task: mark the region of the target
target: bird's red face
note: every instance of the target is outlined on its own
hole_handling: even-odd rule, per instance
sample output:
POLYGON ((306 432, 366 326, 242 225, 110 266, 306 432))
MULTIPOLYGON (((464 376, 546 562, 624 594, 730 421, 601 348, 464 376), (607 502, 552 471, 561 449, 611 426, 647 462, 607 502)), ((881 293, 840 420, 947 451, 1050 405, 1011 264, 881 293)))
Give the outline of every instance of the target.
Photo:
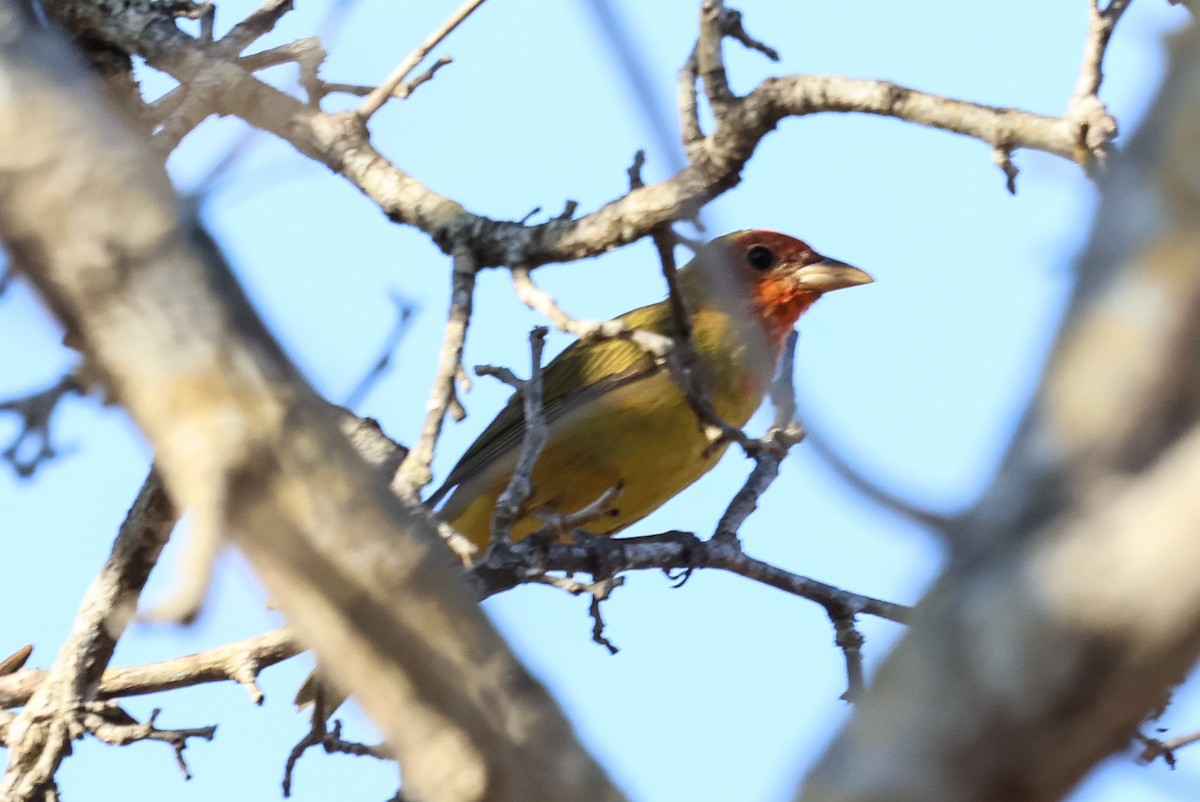
POLYGON ((823 256, 798 239, 773 231, 751 230, 732 233, 713 241, 708 248, 717 249, 725 274, 733 276, 737 287, 750 300, 752 311, 763 323, 772 342, 781 343, 803 312, 825 292, 870 283, 874 280, 864 271, 835 259, 823 256))

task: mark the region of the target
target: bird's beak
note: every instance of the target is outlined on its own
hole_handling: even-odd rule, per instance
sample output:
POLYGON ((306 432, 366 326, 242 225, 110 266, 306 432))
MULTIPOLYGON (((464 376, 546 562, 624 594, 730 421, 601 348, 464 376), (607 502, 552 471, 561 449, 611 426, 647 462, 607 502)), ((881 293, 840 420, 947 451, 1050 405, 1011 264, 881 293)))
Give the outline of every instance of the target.
POLYGON ((822 256, 821 261, 800 268, 794 275, 795 280, 804 288, 823 293, 844 288, 872 283, 874 279, 864 271, 838 260, 822 256))

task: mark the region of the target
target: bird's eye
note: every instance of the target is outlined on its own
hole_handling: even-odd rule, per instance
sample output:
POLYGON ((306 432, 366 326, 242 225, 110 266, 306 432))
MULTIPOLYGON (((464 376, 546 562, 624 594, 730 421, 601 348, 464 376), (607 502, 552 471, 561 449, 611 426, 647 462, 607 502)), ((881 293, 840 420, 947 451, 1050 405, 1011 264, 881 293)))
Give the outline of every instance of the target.
POLYGON ((758 245, 751 248, 747 251, 746 258, 750 266, 760 271, 764 271, 775 265, 776 261, 776 257, 773 251, 767 247, 758 245))

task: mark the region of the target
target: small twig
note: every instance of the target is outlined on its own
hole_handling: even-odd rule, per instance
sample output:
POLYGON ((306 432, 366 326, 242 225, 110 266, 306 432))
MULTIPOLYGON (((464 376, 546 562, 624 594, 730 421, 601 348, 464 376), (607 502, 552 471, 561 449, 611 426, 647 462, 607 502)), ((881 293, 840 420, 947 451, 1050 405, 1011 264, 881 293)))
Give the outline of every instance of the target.
POLYGON ((265 0, 260 8, 235 25, 220 41, 218 46, 222 54, 227 58, 237 57, 249 45, 272 31, 282 16, 293 8, 293 0, 265 0))
MULTIPOLYGON (((395 87, 391 96, 397 99, 407 99, 420 86, 433 79, 437 72, 442 68, 452 63, 453 59, 449 56, 442 56, 428 69, 411 80, 402 82, 395 87)), ((340 83, 321 83, 318 95, 322 97, 336 93, 348 94, 361 97, 365 97, 375 91, 375 87, 340 83)))
MULTIPOLYGON (((734 38, 746 47, 761 53, 773 61, 780 60, 777 51, 749 35, 744 28, 740 11, 724 7, 723 0, 703 0, 700 15, 700 35, 685 70, 685 75, 696 75, 703 81, 706 95, 715 117, 719 121, 725 117, 729 109, 738 99, 729 86, 722 55, 722 40, 726 37, 734 38)), ((681 112, 685 112, 683 129, 685 145, 696 137, 691 119, 694 115, 694 90, 689 89, 685 97, 680 89, 681 112)))
POLYGON ((1019 171, 1012 159, 1012 154, 1013 150, 1011 146, 1000 146, 993 149, 993 161, 1002 171, 1006 178, 1006 189, 1011 195, 1016 195, 1016 181, 1019 171))
POLYGON ((667 365, 674 380, 679 387, 713 448, 724 442, 737 442, 749 456, 753 456, 757 449, 757 441, 749 437, 741 430, 730 425, 719 416, 713 407, 709 387, 692 339, 692 320, 677 282, 674 248, 679 238, 666 226, 651 231, 651 236, 659 253, 661 270, 668 287, 668 299, 675 329, 672 349, 667 358, 667 365))
POLYGON ((737 99, 729 86, 723 62, 722 41, 738 12, 725 8, 722 0, 704 0, 701 5, 700 16, 700 34, 694 51, 697 65, 697 72, 704 85, 706 95, 714 116, 719 120, 725 118, 728 108, 737 99))
POLYGON ((346 754, 354 756, 369 756, 380 760, 389 761, 395 759, 383 745, 371 745, 348 741, 342 738, 342 721, 334 720, 332 730, 325 725, 327 717, 318 707, 314 707, 310 730, 292 749, 285 764, 285 771, 282 783, 283 797, 290 797, 293 786, 293 774, 298 761, 310 747, 321 746, 327 754, 346 754))
POLYGON ((647 62, 645 49, 637 47, 634 28, 618 4, 602 0, 588 0, 585 4, 590 11, 614 58, 620 66, 643 119, 648 123, 653 132, 659 151, 669 164, 672 171, 682 169, 684 165, 675 142, 674 135, 668 114, 656 98, 654 90, 656 77, 647 62))
POLYGON ((798 335, 793 329, 785 341, 779 369, 769 388, 770 397, 775 410, 774 420, 769 430, 756 441, 756 447, 747 452, 755 461, 755 466, 747 480, 730 502, 718 523, 714 535, 735 538, 743 523, 756 508, 758 500, 778 476, 780 465, 792 446, 804 440, 804 431, 795 419, 796 407, 794 385, 794 371, 795 351, 798 335))
POLYGON ((483 0, 468 0, 404 60, 395 69, 389 77, 368 95, 357 111, 358 116, 365 122, 382 107, 408 75, 426 56, 436 46, 485 1, 483 0))
POLYGON ((902 498, 866 477, 855 467, 830 443, 816 430, 807 425, 805 429, 805 439, 808 447, 816 454, 841 478, 862 495, 884 508, 910 520, 919 525, 940 532, 950 531, 957 523, 956 518, 938 513, 920 506, 902 498))
POLYGON ((39 467, 59 455, 59 451, 54 447, 51 431, 51 420, 60 403, 67 395, 84 393, 74 376, 67 374, 51 387, 24 397, 0 402, 0 412, 13 412, 22 418, 21 428, 7 449, 0 453, 0 457, 10 464, 19 477, 31 477, 39 467), (31 445, 37 447, 31 454, 31 445))
POLYGON ((1099 7, 1100 0, 1089 0, 1089 34, 1085 44, 1085 50, 1073 98, 1078 99, 1097 95, 1103 80, 1103 60, 1112 35, 1122 15, 1129 5, 1130 0, 1110 0, 1103 10, 1099 7))
POLYGON ((476 367, 476 374, 494 376, 509 385, 522 396, 525 424, 524 433, 516 467, 505 488, 497 500, 494 512, 490 548, 502 548, 510 542, 513 525, 523 503, 533 494, 532 471, 548 437, 548 432, 543 413, 542 356, 548 329, 540 326, 532 330, 529 337, 531 352, 531 371, 529 380, 521 381, 506 369, 489 366, 476 367))
POLYGON ((395 492, 408 493, 427 484, 431 478, 430 468, 447 411, 458 404, 455 389, 456 380, 463 372, 462 357, 472 309, 472 298, 475 284, 476 264, 474 257, 463 248, 455 252, 452 280, 452 297, 443 341, 438 360, 438 370, 431 387, 427 416, 419 439, 393 477, 392 487, 395 492))
POLYGON ((670 352, 672 345, 670 338, 651 332, 632 328, 617 320, 602 321, 577 319, 564 312, 552 297, 533 282, 528 267, 516 266, 511 269, 514 288, 517 296, 524 304, 545 316, 558 330, 573 334, 586 343, 609 339, 626 339, 657 358, 662 359, 670 352))
POLYGON ((604 634, 605 625, 600 610, 600 604, 609 598, 615 589, 624 583, 623 577, 609 577, 589 583, 577 581, 573 578, 541 574, 530 581, 558 588, 576 596, 590 595, 589 614, 593 623, 591 634, 593 642, 605 647, 614 656, 620 650, 604 634))
POLYGON ((86 704, 79 721, 86 732, 106 743, 120 746, 142 741, 161 741, 169 744, 173 747, 178 765, 186 779, 192 779, 191 773, 183 756, 189 738, 200 738, 211 742, 215 736, 216 726, 180 729, 159 729, 154 725, 162 710, 155 708, 146 722, 140 723, 113 702, 93 702, 86 704))
MULTIPOLYGON (((104 670, 95 696, 101 700, 154 693, 215 682, 235 681, 244 686, 253 704, 261 704, 265 697, 256 682, 261 670, 300 653, 302 649, 287 628, 281 628, 194 654, 158 662, 104 670)), ((9 676, 0 676, 0 709, 26 705, 34 692, 45 682, 49 672, 38 669, 25 669, 9 676)))
POLYGON ((866 638, 856 629, 854 612, 831 604, 825 608, 835 629, 835 644, 843 653, 845 660, 848 684, 847 689, 841 696, 842 700, 853 703, 857 701, 865 687, 862 647, 866 638))
POLYGON ((593 620, 592 637, 594 642, 605 647, 611 655, 617 654, 619 650, 604 634, 605 625, 601 615, 600 606, 601 602, 607 599, 615 587, 622 583, 623 578, 611 578, 595 584, 589 608, 589 613, 593 620))
POLYGON ((1075 138, 1073 159, 1090 174, 1104 166, 1108 152, 1118 131, 1117 125, 1098 95, 1103 79, 1103 61, 1116 25, 1129 4, 1129 0, 1110 0, 1102 11, 1098 0, 1089 0, 1089 30, 1076 86, 1064 117, 1071 123, 1075 138))
POLYGON ((414 308, 408 301, 393 293, 390 297, 395 311, 395 319, 391 330, 374 364, 348 395, 344 405, 352 410, 359 405, 367 394, 386 373, 391 363, 392 356, 407 332, 414 308))
POLYGON ((550 510, 534 511, 534 516, 544 520, 545 524, 533 532, 531 537, 564 536, 587 524, 603 518, 616 515, 618 511, 612 506, 614 501, 619 498, 624 488, 624 482, 620 481, 603 492, 595 501, 572 513, 564 515, 550 510))
POLYGON ((1194 732, 1189 734, 1175 737, 1164 741, 1159 739, 1139 734, 1135 737, 1145 745, 1137 760, 1142 763, 1150 763, 1160 756, 1173 770, 1177 762, 1175 752, 1180 749, 1200 742, 1200 732, 1194 732))

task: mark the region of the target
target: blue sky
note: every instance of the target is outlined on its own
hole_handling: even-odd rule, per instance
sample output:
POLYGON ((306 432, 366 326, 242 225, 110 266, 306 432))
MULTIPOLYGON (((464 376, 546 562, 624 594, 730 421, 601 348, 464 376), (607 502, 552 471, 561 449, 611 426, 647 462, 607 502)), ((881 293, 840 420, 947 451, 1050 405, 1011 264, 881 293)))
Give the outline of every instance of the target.
MULTIPOLYGON (((738 187, 706 209, 711 234, 747 227, 779 229, 874 274, 876 284, 825 299, 803 319, 796 375, 804 418, 868 477, 917 504, 944 512, 964 508, 984 489, 1051 341, 1078 248, 1086 238, 1096 193, 1074 164, 1019 151, 1018 195, 1011 198, 984 144, 890 120, 843 114, 784 121, 762 144, 738 187)), ((485 607, 528 665, 548 684, 591 749, 635 800, 783 800, 847 715, 842 661, 821 608, 735 577, 708 572, 675 589, 661 574, 634 575, 606 604, 607 634, 622 650, 614 657, 591 641, 586 602, 547 588, 524 588, 487 602, 485 607)), ((663 178, 672 162, 636 103, 586 4, 492 0, 439 49, 456 60, 407 102, 389 104, 371 124, 377 147, 428 185, 491 217, 520 218, 536 206, 556 215, 568 197, 587 211, 622 193, 634 150, 648 149, 647 179, 663 178)), ((349 185, 265 136, 203 206, 203 214, 264 318, 311 381, 333 400, 343 400, 373 360, 392 323, 391 293, 410 299, 417 312, 390 372, 357 409, 406 443, 420 427, 448 292, 448 262, 420 232, 391 224, 349 185)), ((1057 115, 1074 87, 1086 24, 1086 4, 1015 0, 999 13, 990 5, 951 2, 759 3, 743 3, 747 28, 782 52, 780 65, 730 44, 728 62, 733 87, 744 92, 769 75, 809 72, 887 79, 932 92, 1057 115)), ((33 641, 37 665, 49 663, 149 464, 145 447, 121 411, 74 399, 56 419, 56 435, 70 452, 25 483, 0 470, 0 526, 9 567, 1 594, 0 653, 33 641)), ((196 779, 184 784, 166 747, 146 744, 115 750, 86 742, 60 773, 64 794, 101 799, 273 799, 287 751, 305 728, 289 701, 310 664, 298 659, 264 674, 267 705, 252 709, 238 687, 194 689, 128 703, 139 715, 161 705, 163 726, 220 725, 216 741, 187 751, 196 779)), ((934 538, 853 493, 802 444, 741 534, 748 552, 796 572, 893 601, 914 602, 941 564, 934 538)), ((376 83, 458 4, 362 2, 345 19, 322 72, 328 80, 376 83)), ((194 628, 137 628, 121 642, 118 664, 161 659, 263 631, 275 624, 248 570, 233 554, 224 559, 210 606, 194 628)), ((643 241, 602 258, 539 270, 534 277, 577 317, 605 318, 664 296, 652 246, 643 241)), ((1183 22, 1184 12, 1160 0, 1138 0, 1114 36, 1102 95, 1129 136, 1152 97, 1164 67, 1163 33, 1183 22)), ((0 302, 0 398, 50 384, 72 361, 55 326, 20 282, 0 302)), ((675 74, 694 40, 697 2, 619 3, 664 119, 673 127, 675 74)), ((515 301, 505 274, 491 271, 480 279, 466 362, 526 366, 527 330, 541 320, 515 301)), ((1187 753, 1175 772, 1114 757, 1075 794, 1079 802, 1183 800, 1200 796, 1200 774, 1187 753)), ((394 770, 362 760, 311 754, 299 767, 296 799, 384 799, 394 790, 394 770)), ((732 451, 715 471, 633 530, 708 532, 751 466, 732 451)), ((193 185, 243 130, 237 121, 216 119, 185 141, 169 165, 183 190, 193 185)), ((471 417, 447 430, 434 468, 443 475, 508 395, 497 382, 480 379, 465 400, 471 417)), ((309 2, 283 19, 270 44, 315 34, 326 5, 309 2)), ((1190 686, 1180 693, 1163 724, 1186 731, 1200 726, 1200 699, 1190 686)), ((865 619, 868 665, 874 666, 902 631, 893 624, 865 619)), ((232 1, 219 7, 218 31, 253 7, 232 1)), ((170 585, 170 559, 152 580, 151 599, 170 585)), ((349 710, 351 732, 371 738, 363 718, 349 710)), ((0 442, 14 429, 11 417, 1 417, 0 442)))

